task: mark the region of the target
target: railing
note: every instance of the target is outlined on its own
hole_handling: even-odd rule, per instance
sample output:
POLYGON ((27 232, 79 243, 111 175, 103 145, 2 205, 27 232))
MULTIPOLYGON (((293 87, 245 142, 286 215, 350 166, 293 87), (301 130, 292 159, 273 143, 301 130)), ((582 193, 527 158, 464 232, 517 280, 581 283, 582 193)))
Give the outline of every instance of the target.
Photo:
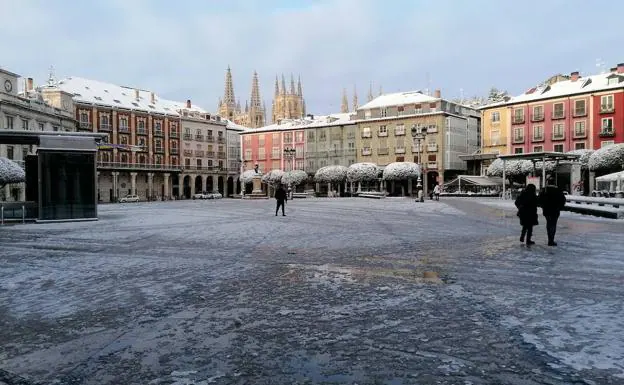
POLYGON ((544 139, 543 133, 542 135, 534 135, 532 139, 533 142, 537 142, 545 140, 544 139))
POLYGON ((436 144, 431 144, 427 145, 427 151, 431 152, 435 152, 438 151, 438 145, 436 144))
POLYGON ((396 155, 397 154, 404 154, 405 152, 405 148, 403 147, 396 147, 394 151, 396 155))
POLYGON ((566 200, 568 203, 564 208, 564 210, 593 215, 618 219, 624 218, 624 199, 620 198, 590 197, 575 195, 566 195, 566 200))
POLYGON ((118 130, 119 132, 123 132, 125 133, 129 132, 129 127, 127 126, 119 126, 118 130))
POLYGON ((401 136, 405 135, 405 129, 404 127, 402 128, 395 128, 395 136, 401 136))
POLYGON ((513 116, 512 121, 513 124, 524 124, 525 122, 525 117, 523 116, 513 116))
POLYGON ((207 151, 206 153, 206 157, 213 157, 215 156, 215 152, 213 151, 207 151))
POLYGON ((436 133, 438 132, 438 128, 437 125, 431 125, 427 127, 427 133, 436 133))
POLYGON ((195 157, 204 157, 205 153, 205 152, 200 150, 196 150, 194 154, 195 154, 195 157))
POLYGON ((599 137, 614 137, 615 135, 613 128, 608 129, 604 129, 604 127, 599 134, 599 137))
POLYGON ((347 154, 354 154, 356 153, 356 149, 354 148, 349 148, 345 150, 347 154))
POLYGON ((336 150, 330 150, 329 153, 330 156, 341 156, 343 155, 343 151, 338 149, 334 149, 336 150))
POLYGON ((205 141, 208 142, 213 142, 215 138, 215 137, 211 135, 207 135, 209 136, 206 136, 205 141))
MULTIPOLYGON (((224 158, 226 157, 226 153, 224 152, 218 152, 217 155, 218 158, 224 158)), ((264 157, 263 158, 264 160, 264 157)))
POLYGON ((554 119, 562 119, 566 116, 565 115, 563 111, 553 111, 552 114, 551 118, 554 119))
POLYGON ((198 141, 202 141, 203 143, 204 139, 204 136, 202 135, 195 135, 195 140, 198 141))
POLYGON ((100 124, 98 129, 100 130, 98 131, 111 131, 112 128, 110 124, 100 124))
POLYGON ((525 139, 525 137, 523 136, 514 136, 513 139, 513 143, 524 143, 525 139))
POLYGON ((164 132, 161 130, 155 130, 154 132, 154 136, 161 137, 165 136, 164 135, 164 132))
POLYGON ((193 150, 184 150, 183 153, 184 156, 191 157, 193 156, 193 150))
POLYGON ((389 153, 389 148, 380 148, 377 150, 377 154, 380 155, 388 155, 389 153))
MULTIPOLYGON (((203 166, 189 165, 183 167, 184 170, 203 171, 211 171, 215 172, 222 171, 227 171, 227 169, 223 167, 215 166, 203 166)), ((233 170, 230 171, 241 171, 237 169, 233 170)))
POLYGON ((372 134, 370 132, 366 133, 368 132, 364 132, 361 134, 361 138, 371 138, 372 136, 372 134))
POLYGON ((542 113, 538 114, 533 114, 531 117, 531 121, 534 122, 543 121, 544 119, 544 114, 542 113))
POLYGON ((153 170, 179 170, 181 167, 174 165, 157 164, 137 163, 111 162, 98 162, 96 166, 100 169, 122 169, 153 170))
POLYGON ((90 122, 81 121, 80 123, 79 121, 79 128, 82 129, 91 129, 92 127, 92 123, 90 122))
POLYGON ((224 137, 217 137, 217 142, 220 143, 225 143, 225 141, 226 141, 224 137))
POLYGON ((430 169, 437 169, 438 167, 437 162, 428 162, 427 164, 427 168, 430 169))
POLYGON ((565 134, 563 133, 559 133, 553 132, 552 135, 552 140, 561 140, 565 139, 565 134))
POLYGON ((164 148, 162 147, 155 147, 154 151, 157 153, 164 153, 164 148))
POLYGON ((388 132, 386 131, 378 131, 378 137, 386 137, 388 136, 388 132))
POLYGON ((610 104, 602 104, 600 108, 600 113, 610 113, 614 112, 614 105, 610 104))
POLYGON ((186 134, 186 132, 183 136, 183 140, 192 140, 192 135, 190 134, 186 134))
POLYGON ((584 129, 582 130, 575 130, 574 133, 574 137, 577 138, 582 138, 586 137, 586 130, 584 129))
POLYGON ((418 153, 422 152, 422 146, 419 146, 415 145, 417 146, 412 146, 412 152, 414 153, 418 153))
POLYGON ((171 148, 170 150, 170 154, 175 155, 179 154, 178 153, 178 149, 176 148, 171 148))
POLYGON ((371 150, 369 149, 362 149, 361 152, 362 155, 365 156, 371 155, 371 150))
POLYGON ((586 109, 575 109, 574 113, 574 117, 579 117, 586 116, 587 114, 586 109))
POLYGON ((176 131, 171 131, 169 135, 170 138, 178 138, 179 136, 178 132, 176 131))
POLYGON ((136 133, 140 135, 147 135, 147 132, 145 128, 138 128, 136 133))

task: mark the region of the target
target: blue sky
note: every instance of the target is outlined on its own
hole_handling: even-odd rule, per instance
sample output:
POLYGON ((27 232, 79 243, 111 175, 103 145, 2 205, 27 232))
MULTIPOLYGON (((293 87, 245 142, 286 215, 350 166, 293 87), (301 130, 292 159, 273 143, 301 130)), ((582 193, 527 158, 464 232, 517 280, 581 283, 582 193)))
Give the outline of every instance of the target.
POLYGON ((385 0, 248 1, 236 0, 55 0, 0 0, 3 21, 0 25, 0 66, 42 82, 46 79, 49 65, 53 65, 58 77, 74 75, 152 90, 161 96, 183 101, 189 99, 207 109, 214 110, 223 90, 225 70, 229 64, 232 68, 236 95, 242 102, 249 98, 253 70, 259 71, 262 96, 270 109, 275 74, 301 74, 308 110, 315 113, 338 112, 343 88, 347 88, 350 100, 356 84, 361 105, 372 81, 375 95, 382 85, 384 92, 425 89, 429 78, 432 89, 440 88, 444 97, 459 97, 461 88, 466 96, 486 94, 492 85, 517 95, 550 75, 578 70, 583 74, 599 72, 595 59, 601 59, 607 68, 624 61, 624 53, 617 51, 621 38, 617 27, 620 23, 610 1, 550 0, 516 2, 509 0, 385 0))

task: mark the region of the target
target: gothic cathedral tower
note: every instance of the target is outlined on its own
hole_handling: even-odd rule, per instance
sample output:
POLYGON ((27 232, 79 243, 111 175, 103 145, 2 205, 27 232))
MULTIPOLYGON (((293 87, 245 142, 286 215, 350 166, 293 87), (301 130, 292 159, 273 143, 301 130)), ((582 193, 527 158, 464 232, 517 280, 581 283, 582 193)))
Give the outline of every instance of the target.
POLYGON ((244 112, 241 108, 240 102, 235 99, 233 83, 230 67, 228 66, 226 74, 224 96, 219 102, 218 109, 218 114, 222 117, 244 126, 251 128, 258 128, 264 126, 266 121, 265 110, 261 100, 259 85, 258 74, 254 71, 252 82, 251 98, 250 102, 246 101, 244 112))
POLYGON ((296 89, 294 78, 291 73, 290 88, 287 90, 284 76, 282 73, 281 83, 281 87, 278 81, 278 77, 276 75, 274 98, 272 105, 272 123, 278 123, 285 119, 296 119, 304 117, 306 113, 305 101, 303 97, 301 82, 300 77, 299 77, 296 89))

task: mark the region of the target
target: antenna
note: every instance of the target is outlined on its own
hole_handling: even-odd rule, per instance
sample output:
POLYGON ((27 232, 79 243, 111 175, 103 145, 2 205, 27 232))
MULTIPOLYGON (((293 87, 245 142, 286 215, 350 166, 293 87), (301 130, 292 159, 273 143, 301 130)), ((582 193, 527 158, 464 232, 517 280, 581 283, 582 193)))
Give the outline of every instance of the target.
POLYGON ((595 61, 595 65, 598 69, 599 68, 601 74, 603 74, 606 72, 604 67, 605 63, 602 59, 598 58, 595 61))
POLYGON ((429 72, 427 72, 426 75, 427 88, 426 89, 426 95, 430 95, 431 82, 431 78, 429 72))

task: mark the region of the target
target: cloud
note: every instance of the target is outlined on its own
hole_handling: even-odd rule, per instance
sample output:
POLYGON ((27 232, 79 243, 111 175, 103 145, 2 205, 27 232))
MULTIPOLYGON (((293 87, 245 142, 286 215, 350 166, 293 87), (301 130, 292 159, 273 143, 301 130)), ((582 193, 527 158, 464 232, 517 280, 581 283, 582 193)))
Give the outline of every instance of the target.
POLYGON ((616 62, 624 59, 611 57, 618 38, 616 23, 593 24, 591 29, 579 28, 601 13, 599 3, 589 8, 581 0, 527 1, 522 4, 484 0, 465 2, 438 0, 378 2, 373 0, 271 1, 198 1, 99 0, 89 1, 0 0, 3 13, 13 15, 0 24, 0 50, 4 67, 42 81, 46 79, 48 65, 54 65, 59 76, 75 75, 153 90, 165 97, 183 100, 189 98, 208 109, 215 110, 218 98, 222 95, 225 70, 228 65, 232 66, 236 93, 243 103, 249 97, 253 70, 259 73, 263 98, 270 107, 275 74, 301 74, 308 109, 319 114, 339 109, 342 89, 346 87, 350 94, 355 83, 363 102, 371 80, 376 94, 380 83, 386 92, 426 88, 429 76, 432 88, 442 88, 444 96, 457 96, 461 87, 468 94, 484 93, 492 85, 518 93, 551 74, 579 69, 592 72, 595 58, 616 62))

